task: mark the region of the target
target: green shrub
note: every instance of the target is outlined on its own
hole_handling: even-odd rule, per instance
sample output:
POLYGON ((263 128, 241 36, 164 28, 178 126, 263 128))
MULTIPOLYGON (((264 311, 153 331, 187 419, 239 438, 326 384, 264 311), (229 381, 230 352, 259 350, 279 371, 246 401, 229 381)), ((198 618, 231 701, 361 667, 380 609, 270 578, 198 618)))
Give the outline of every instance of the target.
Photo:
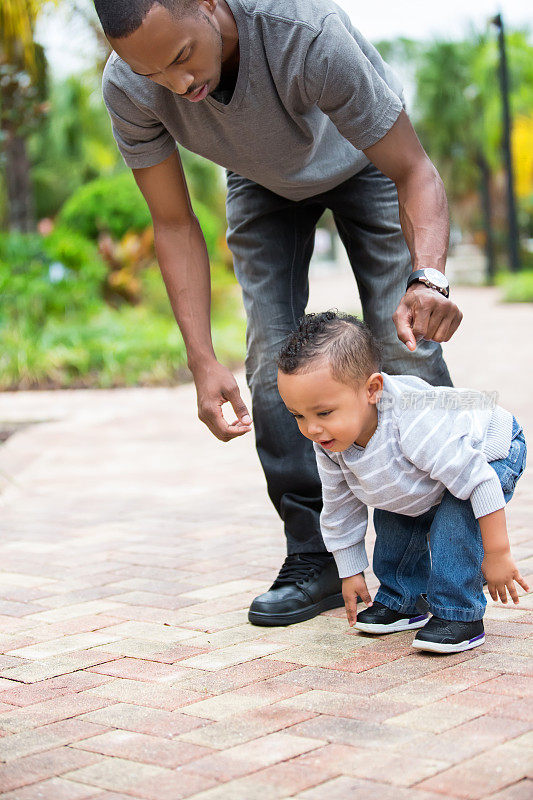
MULTIPOLYGON (((151 225, 151 216, 146 203, 130 171, 107 178, 100 178, 88 183, 76 191, 67 201, 62 208, 58 218, 60 226, 76 232, 89 239, 96 240, 101 233, 108 233, 117 241, 130 231, 141 232, 151 225)), ((211 258, 219 257, 218 251, 224 239, 225 229, 225 220, 223 216, 215 213, 206 205, 199 201, 194 201, 194 210, 205 237, 208 251, 211 258)))
MULTIPOLYGON (((98 387, 175 384, 187 376, 185 347, 171 312, 159 271, 154 266, 143 271, 143 304, 135 307, 124 305, 117 310, 107 306, 100 291, 107 268, 99 258, 94 244, 79 235, 57 228, 50 236, 19 234, 0 234, 0 390, 15 389, 77 387, 98 387)), ((213 334, 218 356, 223 362, 236 364, 242 360, 244 345, 244 321, 240 315, 234 279, 221 263, 213 262, 213 334)))
MULTIPOLYGON (((90 318, 62 320, 51 317, 38 334, 24 326, 0 327, 0 390, 13 389, 87 387, 105 388, 119 386, 174 384, 191 377, 186 368, 186 353, 182 338, 173 319, 154 314, 144 307, 123 307, 119 311, 104 306, 90 318)), ((220 319, 214 326, 214 336, 218 357, 224 362, 234 364, 243 360, 244 321, 233 316, 220 319)))
POLYGON ((128 171, 110 177, 100 178, 90 182, 78 189, 65 203, 59 215, 60 224, 90 239, 97 239, 100 233, 109 233, 114 239, 120 239, 128 230, 139 231, 143 230, 151 224, 151 217, 146 203, 135 182, 132 173, 128 171))
POLYGON ((101 99, 100 82, 96 69, 83 73, 78 73, 59 80, 50 75, 46 114, 40 125, 27 140, 28 154, 32 165, 31 174, 37 218, 54 217, 69 197, 81 186, 93 179, 114 173, 118 167, 122 169, 122 160, 113 138, 106 108, 101 99))
POLYGON ((95 386, 103 387, 170 382, 176 379, 179 369, 185 363, 184 346, 176 326, 170 319, 150 315, 145 309, 124 307, 119 312, 103 306, 91 318, 62 320, 51 318, 43 327, 38 337, 32 336, 24 326, 0 333, 2 347, 0 351, 0 388, 68 387, 95 386))
POLYGON ((47 238, 34 234, 0 234, 0 295, 2 306, 0 326, 19 324, 29 331, 39 329, 49 318, 60 317, 64 319, 82 313, 90 313, 100 304, 101 288, 106 269, 93 244, 74 233, 62 230, 57 230, 47 238))
POLYGON ((529 269, 516 273, 505 273, 498 278, 498 285, 500 285, 503 291, 502 298, 504 302, 533 302, 533 270, 529 269))

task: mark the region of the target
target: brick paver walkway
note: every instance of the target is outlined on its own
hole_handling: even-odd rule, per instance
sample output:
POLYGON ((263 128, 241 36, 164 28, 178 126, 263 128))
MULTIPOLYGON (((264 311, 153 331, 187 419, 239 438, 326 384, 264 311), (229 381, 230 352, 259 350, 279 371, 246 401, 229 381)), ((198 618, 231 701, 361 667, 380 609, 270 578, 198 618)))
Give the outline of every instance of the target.
MULTIPOLYGON (((0 450, 1 525, 0 568, 0 793, 3 800, 180 800, 273 800, 290 797, 300 800, 441 800, 445 797, 524 800, 533 796, 527 776, 531 765, 530 644, 533 630, 532 597, 523 597, 518 609, 491 604, 486 615, 487 643, 471 652, 444 658, 411 651, 409 633, 378 639, 350 633, 342 609, 287 629, 264 629, 248 625, 245 612, 252 597, 269 586, 284 554, 281 526, 267 502, 251 436, 224 446, 196 422, 194 390, 186 386, 175 389, 7 394, 0 397, 0 421, 42 421, 19 431, 0 450)), ((463 289, 455 292, 466 318, 446 353, 457 385, 500 391, 500 400, 533 432, 531 349, 533 306, 498 306, 494 290, 463 289)), ((531 580, 531 513, 533 509, 533 472, 528 469, 509 508, 509 525, 516 557, 531 580)))

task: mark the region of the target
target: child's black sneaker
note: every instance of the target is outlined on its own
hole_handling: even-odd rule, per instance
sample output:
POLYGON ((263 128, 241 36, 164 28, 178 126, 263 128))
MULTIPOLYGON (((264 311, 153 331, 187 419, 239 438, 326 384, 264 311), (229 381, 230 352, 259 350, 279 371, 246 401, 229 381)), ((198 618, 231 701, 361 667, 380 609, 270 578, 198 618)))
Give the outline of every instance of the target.
POLYGON ((433 616, 423 630, 418 632, 413 642, 413 648, 440 653, 456 653, 474 648, 484 643, 485 639, 483 621, 481 620, 471 622, 453 621, 443 619, 433 616))
POLYGON ((404 615, 389 608, 378 601, 375 601, 372 606, 358 613, 355 628, 365 633, 384 634, 398 632, 422 627, 428 622, 428 614, 424 614, 404 615))

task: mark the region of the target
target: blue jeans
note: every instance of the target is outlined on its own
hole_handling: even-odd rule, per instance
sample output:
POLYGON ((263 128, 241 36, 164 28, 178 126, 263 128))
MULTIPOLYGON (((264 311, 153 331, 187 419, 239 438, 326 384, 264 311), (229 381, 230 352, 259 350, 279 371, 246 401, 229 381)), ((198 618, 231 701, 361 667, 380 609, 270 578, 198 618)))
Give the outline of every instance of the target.
MULTIPOLYGON (((430 612, 439 618, 462 621, 473 621, 482 619, 486 605, 481 568, 483 549, 479 523, 474 516, 470 500, 460 500, 446 490, 440 503, 419 517, 410 517, 379 509, 374 510, 374 526, 377 534, 372 567, 381 585, 374 599, 401 613, 410 614, 415 612, 417 600, 421 594, 426 593, 430 612)), ((524 472, 527 450, 523 429, 513 416, 512 440, 508 455, 502 459, 489 462, 499 477, 506 503, 511 499, 518 479, 524 472)))
MULTIPOLYGON (((440 344, 422 340, 413 354, 398 338, 392 316, 404 292, 407 278, 412 269, 410 255, 400 227, 397 194, 395 184, 371 164, 351 178, 327 192, 299 201, 288 200, 233 172, 227 172, 227 199, 228 243, 233 255, 235 273, 242 289, 247 319, 246 375, 251 392, 257 451, 266 477, 268 493, 285 526, 288 553, 325 552, 319 524, 322 496, 312 443, 300 434, 296 422, 286 409, 278 395, 276 358, 283 340, 305 312, 309 294, 308 269, 313 249, 316 224, 326 209, 331 208, 340 237, 347 251, 358 288, 365 320, 381 343, 384 353, 383 370, 390 374, 414 374, 434 385, 452 385, 440 344)), ((339 295, 338 306, 342 309, 345 300, 339 295)))

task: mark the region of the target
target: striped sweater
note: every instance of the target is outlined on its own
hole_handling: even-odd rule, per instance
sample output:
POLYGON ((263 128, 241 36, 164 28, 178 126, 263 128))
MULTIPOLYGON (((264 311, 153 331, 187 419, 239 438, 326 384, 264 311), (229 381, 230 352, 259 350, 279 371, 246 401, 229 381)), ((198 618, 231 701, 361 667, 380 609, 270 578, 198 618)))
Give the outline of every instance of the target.
POLYGON ((459 499, 470 499, 476 519, 506 506, 498 476, 488 462, 506 457, 510 448, 513 416, 496 404, 490 395, 471 390, 432 386, 416 376, 392 376, 382 373, 384 382, 383 394, 377 405, 378 421, 376 432, 364 448, 354 444, 342 452, 330 452, 314 444, 323 493, 323 510, 321 516, 321 530, 326 547, 335 557, 341 578, 359 573, 368 566, 364 542, 367 526, 368 506, 414 517, 421 515, 440 502, 446 489, 459 499))

